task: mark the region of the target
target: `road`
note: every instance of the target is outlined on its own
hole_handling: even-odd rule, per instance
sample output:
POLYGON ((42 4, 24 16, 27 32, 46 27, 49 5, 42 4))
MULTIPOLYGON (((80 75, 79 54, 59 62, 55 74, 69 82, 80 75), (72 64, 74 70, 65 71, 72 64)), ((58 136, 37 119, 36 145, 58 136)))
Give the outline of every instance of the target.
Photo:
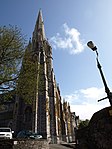
POLYGON ((50 148, 48 149, 72 149, 69 147, 67 147, 63 145, 55 144, 50 144, 50 148))

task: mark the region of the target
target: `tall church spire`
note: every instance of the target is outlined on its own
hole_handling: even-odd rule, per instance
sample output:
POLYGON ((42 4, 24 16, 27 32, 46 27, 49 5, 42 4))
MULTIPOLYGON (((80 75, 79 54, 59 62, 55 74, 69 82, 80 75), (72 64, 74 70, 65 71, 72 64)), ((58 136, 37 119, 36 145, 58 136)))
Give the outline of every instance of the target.
POLYGON ((45 40, 45 33, 43 19, 42 15, 42 11, 40 8, 38 15, 35 27, 33 35, 34 37, 35 38, 42 41, 45 40))

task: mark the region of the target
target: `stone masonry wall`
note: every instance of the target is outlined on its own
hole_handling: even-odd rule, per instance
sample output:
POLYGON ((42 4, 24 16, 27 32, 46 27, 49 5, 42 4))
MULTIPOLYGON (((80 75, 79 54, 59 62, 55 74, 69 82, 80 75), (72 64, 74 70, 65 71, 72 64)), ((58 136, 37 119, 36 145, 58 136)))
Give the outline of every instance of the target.
POLYGON ((49 149, 49 143, 45 140, 22 140, 18 141, 14 141, 13 149, 49 149))
POLYGON ((88 127, 85 128, 77 131, 77 137, 78 141, 79 145, 78 143, 79 148, 77 149, 112 149, 112 106, 108 107, 107 107, 95 113, 94 114, 91 119, 89 123, 88 127))
POLYGON ((4 140, 0 140, 0 149, 49 149, 49 142, 46 140, 33 140, 29 139, 23 140, 17 140, 9 139, 11 140, 2 139, 4 140))

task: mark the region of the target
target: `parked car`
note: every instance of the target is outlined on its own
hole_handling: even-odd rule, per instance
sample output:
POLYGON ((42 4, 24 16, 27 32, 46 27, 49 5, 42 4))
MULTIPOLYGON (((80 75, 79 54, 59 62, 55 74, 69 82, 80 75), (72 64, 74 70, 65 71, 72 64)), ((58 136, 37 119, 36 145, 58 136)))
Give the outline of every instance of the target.
POLYGON ((32 139, 42 139, 42 135, 39 135, 35 133, 34 133, 29 137, 32 139))
POLYGON ((17 138, 21 138, 34 139, 39 139, 43 138, 42 135, 37 134, 39 133, 34 133, 30 131, 26 130, 24 130, 20 131, 17 135, 17 138))
POLYGON ((12 135, 13 136, 12 134, 15 132, 10 129, 12 128, 2 127, 0 129, 0 139, 12 139, 12 135))
POLYGON ((21 131, 17 134, 17 138, 29 138, 32 133, 31 131, 23 130, 21 131))

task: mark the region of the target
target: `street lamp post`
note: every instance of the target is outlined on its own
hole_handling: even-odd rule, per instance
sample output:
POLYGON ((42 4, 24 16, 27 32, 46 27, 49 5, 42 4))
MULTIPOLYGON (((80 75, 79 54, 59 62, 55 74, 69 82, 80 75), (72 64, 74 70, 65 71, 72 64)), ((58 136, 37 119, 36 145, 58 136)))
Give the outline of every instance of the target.
POLYGON ((96 56, 97 66, 98 68, 103 82, 105 89, 105 91, 107 95, 108 96, 99 100, 98 101, 98 102, 107 98, 108 98, 111 106, 112 106, 112 91, 111 93, 107 85, 104 75, 102 70, 101 65, 98 58, 98 53, 97 48, 92 41, 89 41, 87 44, 87 46, 91 49, 96 52, 96 54, 97 58, 96 56))

